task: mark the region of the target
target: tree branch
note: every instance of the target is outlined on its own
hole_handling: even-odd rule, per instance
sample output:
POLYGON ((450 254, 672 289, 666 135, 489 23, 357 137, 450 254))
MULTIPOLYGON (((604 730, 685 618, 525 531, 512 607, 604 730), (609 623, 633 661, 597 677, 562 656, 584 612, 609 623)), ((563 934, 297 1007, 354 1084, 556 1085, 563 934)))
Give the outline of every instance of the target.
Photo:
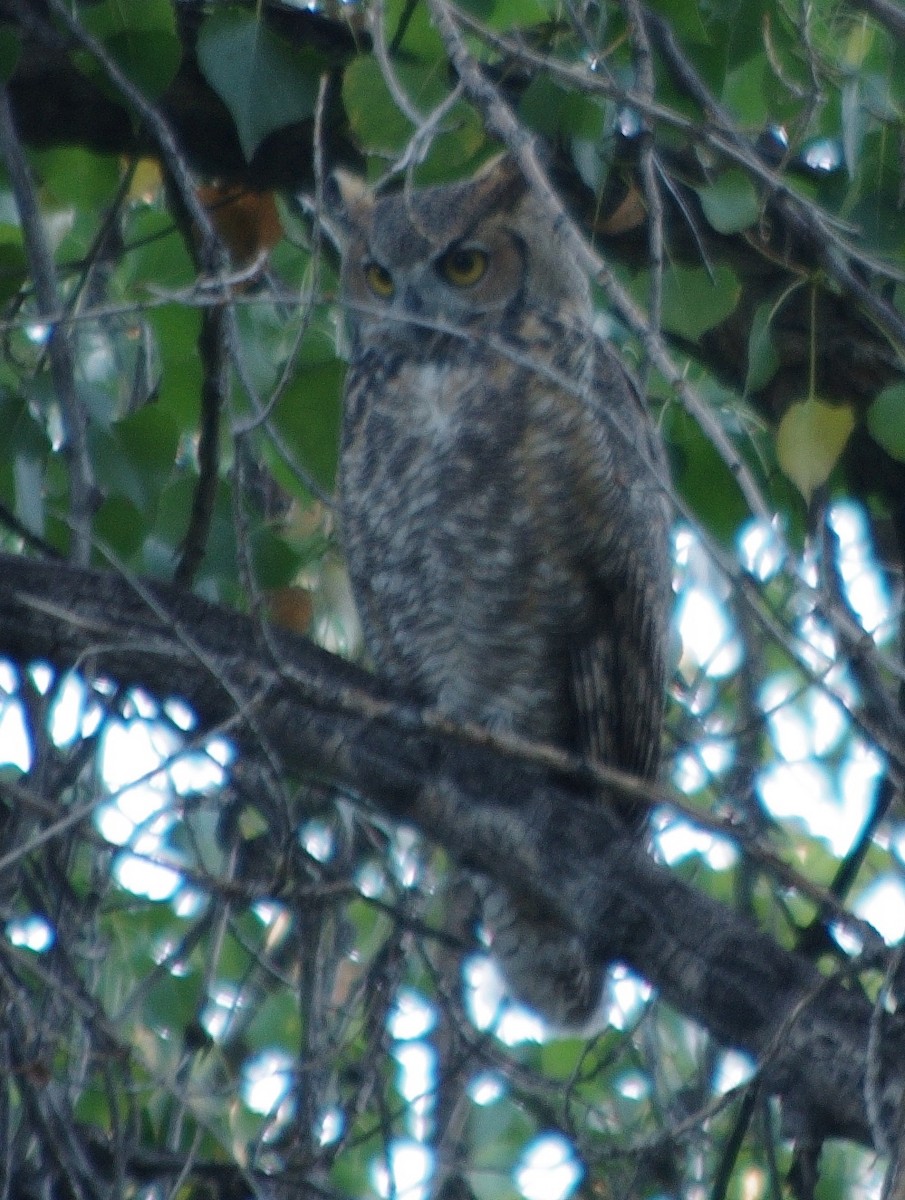
POLYGON ((858 987, 821 974, 806 958, 784 949, 749 921, 688 886, 619 833, 601 806, 583 797, 569 781, 485 747, 427 733, 413 708, 393 704, 378 681, 299 638, 274 629, 267 636, 273 660, 265 661, 253 621, 173 589, 71 567, 4 556, 0 576, 0 618, 4 652, 21 663, 38 659, 186 698, 206 729, 224 731, 249 753, 260 752, 260 738, 291 772, 318 777, 358 793, 395 818, 413 823, 467 866, 489 874, 583 937, 601 965, 622 960, 652 983, 669 1003, 707 1028, 723 1044, 747 1051, 758 1059, 765 1088, 783 1098, 786 1129, 799 1135, 846 1136, 871 1145, 875 1135, 865 1105, 865 1067, 872 1038, 872 1101, 890 1130, 905 1087, 905 1023, 900 1016, 878 1016, 858 987))

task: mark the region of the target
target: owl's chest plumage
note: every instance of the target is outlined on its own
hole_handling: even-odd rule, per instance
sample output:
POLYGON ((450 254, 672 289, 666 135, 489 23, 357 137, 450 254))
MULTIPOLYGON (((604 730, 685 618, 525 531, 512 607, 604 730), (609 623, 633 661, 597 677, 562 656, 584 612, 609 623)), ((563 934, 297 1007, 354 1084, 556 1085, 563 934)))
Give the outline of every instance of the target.
POLYGON ((341 479, 344 534, 351 577, 369 649, 379 670, 399 686, 453 716, 547 740, 568 741, 570 645, 593 621, 594 600, 589 582, 575 569, 575 529, 564 494, 563 434, 573 419, 563 397, 505 356, 479 352, 450 359, 384 361, 379 353, 367 354, 351 368, 347 384, 341 479))

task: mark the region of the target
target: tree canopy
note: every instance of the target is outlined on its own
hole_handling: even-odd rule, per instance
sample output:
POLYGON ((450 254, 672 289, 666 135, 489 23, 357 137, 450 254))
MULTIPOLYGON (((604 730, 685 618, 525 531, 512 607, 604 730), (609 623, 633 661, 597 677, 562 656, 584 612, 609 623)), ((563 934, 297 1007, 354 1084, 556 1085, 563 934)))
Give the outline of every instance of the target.
POLYGON ((905 10, 891 0, 349 0, 0 0, 0 418, 9 436, 0 455, 0 1197, 439 1197, 443 1198, 904 1196, 905 1024, 903 1020, 905 681, 900 628, 905 537, 905 10), (452 724, 394 694, 367 669, 346 581, 333 496, 345 347, 326 179, 340 165, 391 188, 462 179, 500 151, 510 154, 593 280, 600 327, 643 381, 671 460, 675 522, 676 647, 662 778, 655 788, 547 747, 452 724), (504 994, 465 880, 484 871, 584 940, 607 977, 599 1030, 582 1037, 548 1031, 504 994), (630 838, 593 796, 602 783, 649 811, 647 842, 630 838))

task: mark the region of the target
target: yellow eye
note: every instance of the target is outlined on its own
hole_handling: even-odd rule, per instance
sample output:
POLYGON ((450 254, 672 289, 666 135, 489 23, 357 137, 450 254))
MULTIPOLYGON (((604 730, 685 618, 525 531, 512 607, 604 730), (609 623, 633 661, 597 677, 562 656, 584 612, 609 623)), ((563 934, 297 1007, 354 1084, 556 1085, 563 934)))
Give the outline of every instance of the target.
POLYGON ((440 260, 438 266, 443 277, 456 287, 468 287, 477 283, 485 274, 488 264, 488 255, 478 247, 458 246, 448 251, 440 260))
POLYGON ((393 294, 395 289, 391 274, 384 267, 373 261, 365 264, 364 271, 367 284, 374 294, 383 299, 389 299, 393 294))

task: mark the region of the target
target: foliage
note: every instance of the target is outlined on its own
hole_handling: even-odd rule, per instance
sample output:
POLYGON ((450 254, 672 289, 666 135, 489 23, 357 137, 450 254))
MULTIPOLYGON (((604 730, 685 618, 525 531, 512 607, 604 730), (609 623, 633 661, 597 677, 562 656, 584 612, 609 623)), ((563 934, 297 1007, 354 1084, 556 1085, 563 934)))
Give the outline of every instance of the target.
MULTIPOLYGON (((562 199, 594 273, 601 324, 644 378, 672 458, 676 515, 677 654, 663 791, 651 796, 654 852, 680 876, 877 1003, 894 1008, 896 960, 856 918, 868 915, 892 943, 902 936, 902 661, 895 648, 905 536, 902 109, 905 21, 869 2, 563 0, 366 0, 303 12, 290 3, 7 3, 0 35, 0 300, 2 304, 0 536, 8 554, 70 560, 121 574, 155 613, 144 579, 164 580, 252 616, 262 657, 280 663, 269 629, 283 625, 351 658, 361 654, 331 501, 337 456, 344 341, 323 181, 336 159, 393 184, 460 178, 506 144, 554 208, 562 199), (48 92, 39 122, 36 77, 48 92)), ((769 1098, 781 1085, 619 965, 609 970, 603 1028, 591 1038, 543 1034, 502 995, 450 848, 393 821, 373 796, 338 786, 322 760, 291 771, 264 739, 259 756, 237 754, 235 728, 268 706, 266 694, 211 729, 181 702, 92 672, 92 629, 80 661, 41 663, 5 642, 0 824, 1 1195, 15 1196, 424 1196, 613 1195, 814 1196, 875 1193, 886 1167, 851 1140, 819 1153, 826 1128, 793 1129, 769 1098)), ((867 1101, 872 1150, 898 1157, 867 1101)), ((66 590, 47 596, 47 621, 67 607, 66 590)))

